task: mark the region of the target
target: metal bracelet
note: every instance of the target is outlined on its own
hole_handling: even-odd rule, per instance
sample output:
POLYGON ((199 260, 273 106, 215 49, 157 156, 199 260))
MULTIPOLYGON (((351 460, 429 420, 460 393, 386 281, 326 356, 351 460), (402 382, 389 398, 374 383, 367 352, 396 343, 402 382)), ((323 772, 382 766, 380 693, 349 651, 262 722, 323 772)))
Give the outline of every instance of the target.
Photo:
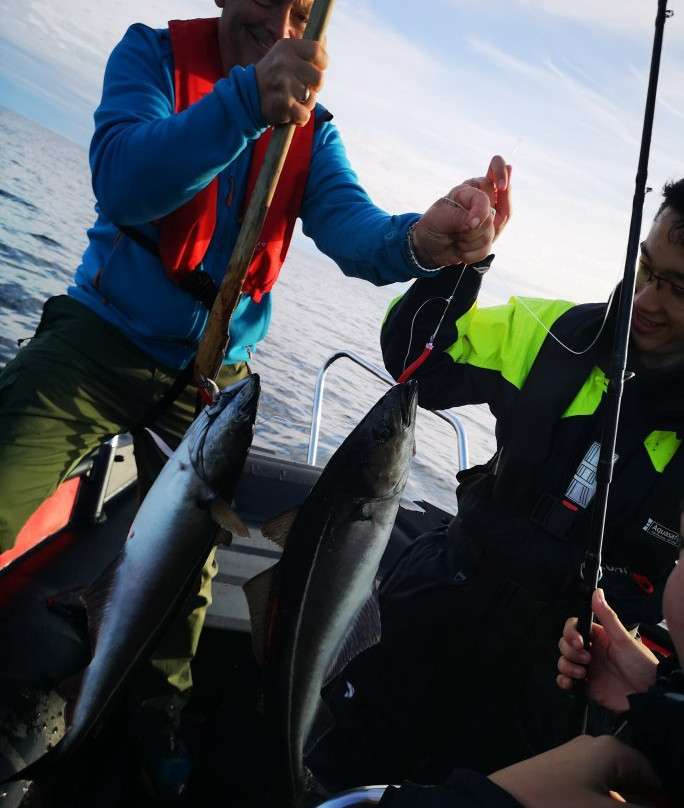
POLYGON ((425 267, 418 261, 414 251, 413 238, 413 233, 417 224, 418 220, 415 220, 409 227, 407 231, 407 246, 410 258, 413 264, 420 270, 424 272, 436 272, 444 269, 446 265, 430 268, 425 267))

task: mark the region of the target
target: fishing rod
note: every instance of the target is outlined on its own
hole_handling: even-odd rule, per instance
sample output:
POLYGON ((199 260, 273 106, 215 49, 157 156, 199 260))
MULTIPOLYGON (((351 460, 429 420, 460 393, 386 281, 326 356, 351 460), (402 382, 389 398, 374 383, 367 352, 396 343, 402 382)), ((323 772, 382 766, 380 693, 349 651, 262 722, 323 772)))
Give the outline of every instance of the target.
MULTIPOLYGON (((658 0, 658 9, 655 21, 655 30, 641 142, 624 273, 620 291, 606 397, 599 456, 596 472, 596 489, 584 561, 581 568, 582 583, 578 629, 584 641, 585 649, 589 648, 593 615, 591 599, 601 577, 601 560, 608 496, 612 479, 621 400, 624 385, 635 284, 636 266, 646 189, 647 173, 665 21, 674 13, 667 10, 667 0, 658 0)), ((567 697, 575 702, 575 709, 570 711, 569 721, 576 726, 568 737, 582 733, 586 730, 587 707, 586 684, 582 682, 577 684, 567 697)), ((560 724, 569 719, 561 716, 560 724)))

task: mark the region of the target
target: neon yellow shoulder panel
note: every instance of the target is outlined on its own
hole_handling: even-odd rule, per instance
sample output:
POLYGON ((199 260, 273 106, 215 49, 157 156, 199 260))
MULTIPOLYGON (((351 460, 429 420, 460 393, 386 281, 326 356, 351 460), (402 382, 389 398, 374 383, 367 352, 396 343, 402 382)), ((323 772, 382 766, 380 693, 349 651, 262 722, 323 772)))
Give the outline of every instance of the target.
POLYGON ((603 371, 595 365, 590 374, 576 396, 563 415, 563 417, 580 416, 588 416, 593 414, 599 405, 603 396, 607 390, 608 380, 603 371))
MULTIPOLYGON (((578 394, 562 416, 564 417, 592 415, 598 407, 602 397, 607 390, 608 380, 604 374, 598 367, 594 367, 578 394)), ((662 473, 679 449, 682 442, 673 431, 655 431, 650 433, 644 441, 644 446, 656 471, 662 473)))
POLYGON ((653 431, 646 439, 644 444, 655 469, 661 474, 679 449, 682 442, 677 436, 675 432, 667 431, 653 431))
POLYGON ((525 380, 549 329, 558 318, 575 304, 565 301, 513 297, 505 305, 478 309, 477 303, 456 322, 460 338, 446 350, 454 361, 498 372, 510 383, 520 389, 525 380))
MULTIPOLYGON (((477 303, 456 322, 460 338, 446 350, 455 362, 496 371, 517 388, 521 388, 550 328, 558 318, 575 304, 565 301, 513 297, 505 305, 478 309, 477 303)), ((595 366, 562 417, 589 416, 595 412, 607 390, 608 379, 601 369, 595 366)), ((662 473, 679 449, 682 442, 673 431, 653 431, 643 443, 656 470, 662 473)), ((401 296, 393 300, 388 310, 399 300, 401 296)))
MULTIPOLYGON (((604 373, 598 367, 594 367, 578 394, 563 415, 564 417, 592 415, 598 407, 602 397, 607 390, 608 380, 604 373)), ((644 441, 644 446, 656 471, 662 473, 679 449, 682 442, 673 431, 655 431, 650 433, 644 441)))

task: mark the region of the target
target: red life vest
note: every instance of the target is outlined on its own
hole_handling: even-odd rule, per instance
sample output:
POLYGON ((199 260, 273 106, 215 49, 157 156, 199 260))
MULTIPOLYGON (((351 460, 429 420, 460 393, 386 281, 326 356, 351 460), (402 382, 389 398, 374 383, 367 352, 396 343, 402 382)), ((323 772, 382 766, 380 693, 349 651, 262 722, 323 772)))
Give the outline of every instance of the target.
MULTIPOLYGON (((303 196, 311 159, 315 121, 313 113, 305 127, 297 127, 242 288, 257 303, 275 284, 286 255, 303 196)), ((173 20, 168 23, 175 68, 175 113, 180 112, 213 90, 215 82, 223 77, 218 38, 218 18, 187 20, 173 20)), ((180 207, 161 219, 159 252, 168 276, 177 281, 196 269, 203 259, 215 229, 218 187, 218 178, 214 178, 208 185, 180 207)), ((272 130, 268 128, 255 143, 251 160, 245 204, 246 209, 262 165, 272 130)))

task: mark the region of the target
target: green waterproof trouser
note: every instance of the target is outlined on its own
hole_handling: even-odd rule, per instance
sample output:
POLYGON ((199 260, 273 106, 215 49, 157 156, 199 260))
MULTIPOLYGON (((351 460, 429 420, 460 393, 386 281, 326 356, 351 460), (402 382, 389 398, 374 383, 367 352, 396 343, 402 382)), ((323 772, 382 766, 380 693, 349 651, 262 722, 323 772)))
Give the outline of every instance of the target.
MULTIPOLYGON (((37 333, 6 366, 0 375, 0 550, 10 549, 26 519, 55 489, 82 458, 117 433, 129 431, 134 434, 136 462, 144 491, 162 467, 158 452, 145 432, 136 432, 142 423, 150 427, 174 449, 195 417, 196 387, 192 383, 150 424, 147 419, 173 385, 178 372, 159 365, 88 308, 63 295, 47 301, 37 333)), ((203 569, 197 592, 188 598, 136 681, 140 698, 154 698, 169 684, 178 695, 188 691, 192 683, 190 668, 211 596, 211 583, 217 569, 213 551, 203 569)), ((222 388, 250 374, 246 362, 223 367, 216 381, 222 388)))

